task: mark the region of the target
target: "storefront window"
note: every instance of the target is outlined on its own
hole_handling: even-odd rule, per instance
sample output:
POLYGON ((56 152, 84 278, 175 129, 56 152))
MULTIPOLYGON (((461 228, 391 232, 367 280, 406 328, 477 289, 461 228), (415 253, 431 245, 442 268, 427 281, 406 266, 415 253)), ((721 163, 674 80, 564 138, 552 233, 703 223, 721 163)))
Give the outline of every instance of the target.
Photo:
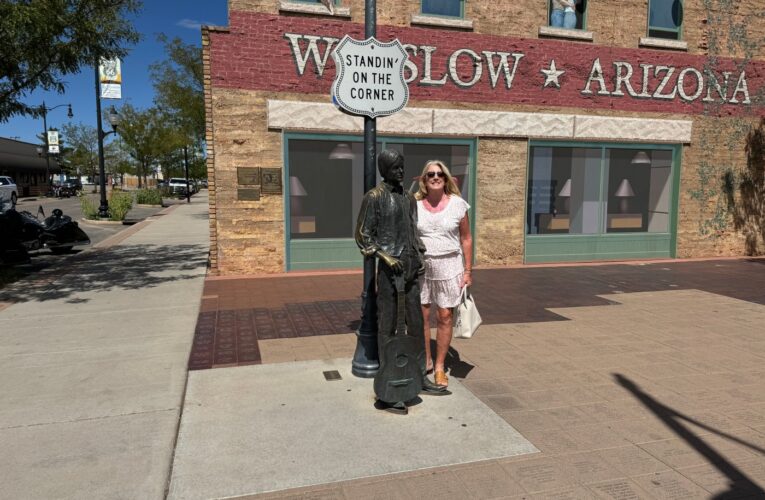
POLYGON ((608 200, 607 204, 606 233, 626 232, 667 232, 669 226, 670 184, 672 155, 670 151, 649 151, 638 149, 607 149, 606 154, 606 171, 608 200))
MULTIPOLYGON (((356 220, 363 194, 363 172, 364 168, 363 143, 358 141, 313 140, 309 139, 291 139, 288 143, 288 156, 290 232, 291 239, 334 239, 353 238, 356 220)), ((404 188, 416 191, 415 183, 426 161, 439 158, 448 165, 460 188, 463 198, 469 200, 470 180, 470 146, 464 145, 387 142, 378 144, 378 152, 384 147, 399 150, 405 157, 405 177, 404 188)))
POLYGON ((529 176, 527 216, 527 234, 591 234, 641 232, 646 233, 668 233, 669 229, 671 198, 672 150, 633 149, 600 147, 589 148, 533 146, 531 150, 531 166, 529 176))

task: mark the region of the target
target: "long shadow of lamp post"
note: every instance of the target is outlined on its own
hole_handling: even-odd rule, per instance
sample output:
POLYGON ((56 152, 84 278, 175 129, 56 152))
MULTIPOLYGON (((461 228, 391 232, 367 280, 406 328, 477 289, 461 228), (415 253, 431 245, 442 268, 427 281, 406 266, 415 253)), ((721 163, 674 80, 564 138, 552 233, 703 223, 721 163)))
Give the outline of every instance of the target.
POLYGON ((740 444, 749 448, 760 454, 765 454, 765 450, 724 432, 717 430, 674 409, 663 404, 645 392, 631 380, 620 374, 612 374, 617 383, 629 391, 647 408, 662 421, 665 425, 707 459, 706 460, 729 479, 729 490, 715 495, 713 499, 718 500, 746 497, 747 498, 765 498, 765 491, 712 447, 684 426, 681 421, 685 421, 722 437, 740 444))
MULTIPOLYGON (((73 118, 72 108, 70 103, 57 105, 52 107, 46 107, 44 100, 39 109, 43 119, 43 137, 45 142, 44 151, 46 162, 46 191, 50 191, 50 167, 49 158, 50 150, 49 152, 50 145, 48 141, 47 114, 49 112, 65 106, 68 108, 67 116, 69 119, 73 118)), ((37 149, 38 155, 42 156, 41 150, 37 149)))

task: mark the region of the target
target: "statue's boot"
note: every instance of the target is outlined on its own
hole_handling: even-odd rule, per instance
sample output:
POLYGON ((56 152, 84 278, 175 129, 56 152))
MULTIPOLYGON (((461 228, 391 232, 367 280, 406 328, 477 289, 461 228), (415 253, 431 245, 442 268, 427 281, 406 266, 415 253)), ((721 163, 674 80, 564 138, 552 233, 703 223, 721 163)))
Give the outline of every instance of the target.
POLYGON ((383 410, 396 414, 401 415, 408 415, 408 409, 404 402, 388 403, 378 399, 376 407, 383 410))
POLYGON ((423 377, 422 388, 421 394, 426 395, 436 396, 440 396, 451 395, 451 391, 448 390, 446 386, 441 386, 434 383, 430 381, 427 377, 423 377))

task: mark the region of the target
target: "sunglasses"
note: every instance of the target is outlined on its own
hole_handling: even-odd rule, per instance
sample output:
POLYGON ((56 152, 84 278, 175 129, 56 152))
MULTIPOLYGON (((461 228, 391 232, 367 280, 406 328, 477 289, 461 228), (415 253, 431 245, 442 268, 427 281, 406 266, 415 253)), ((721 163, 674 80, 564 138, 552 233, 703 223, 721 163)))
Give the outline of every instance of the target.
POLYGON ((432 171, 426 173, 426 177, 431 179, 435 177, 444 178, 447 176, 441 171, 432 171))

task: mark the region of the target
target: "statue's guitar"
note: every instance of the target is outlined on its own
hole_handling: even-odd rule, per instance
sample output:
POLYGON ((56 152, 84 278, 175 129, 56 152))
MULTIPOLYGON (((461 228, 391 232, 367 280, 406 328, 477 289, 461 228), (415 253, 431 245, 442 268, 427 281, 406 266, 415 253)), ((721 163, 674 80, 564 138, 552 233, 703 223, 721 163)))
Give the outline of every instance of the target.
POLYGON ((394 335, 380 335, 380 366, 374 380, 374 389, 377 396, 381 401, 390 404, 411 401, 421 392, 423 381, 422 366, 424 355, 423 332, 408 332, 405 320, 405 284, 403 274, 395 275, 394 282, 397 293, 397 320, 396 331, 394 335))

